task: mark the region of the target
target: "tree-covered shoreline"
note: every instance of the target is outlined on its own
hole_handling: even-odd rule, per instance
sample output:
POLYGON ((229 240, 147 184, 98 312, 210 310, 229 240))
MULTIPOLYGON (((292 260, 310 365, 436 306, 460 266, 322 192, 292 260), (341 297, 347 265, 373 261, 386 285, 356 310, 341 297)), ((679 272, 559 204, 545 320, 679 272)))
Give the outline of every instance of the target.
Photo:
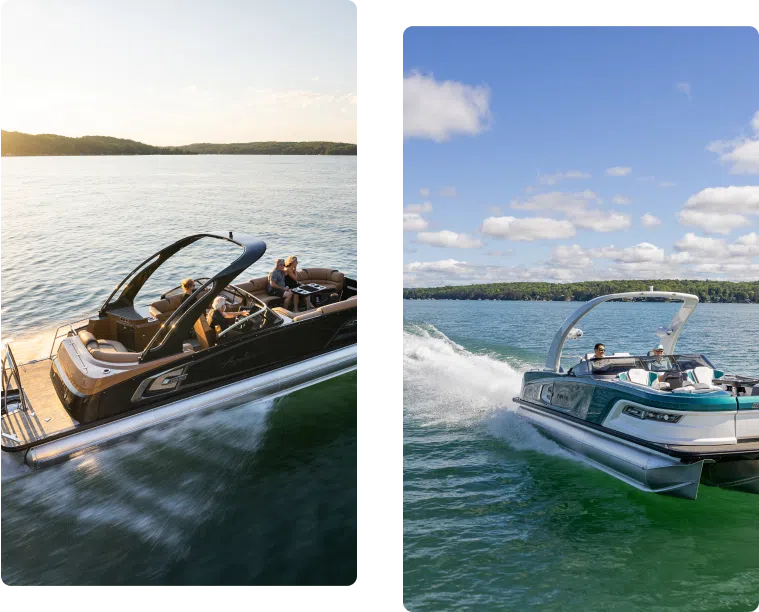
POLYGON ((86 136, 75 138, 49 134, 41 134, 35 135, 2 130, 0 143, 2 156, 66 156, 109 155, 195 155, 199 154, 244 155, 357 155, 357 144, 320 141, 308 142, 259 142, 218 144, 208 143, 196 143, 178 146, 159 147, 132 140, 103 136, 86 136))
POLYGON ((659 279, 655 280, 605 281, 588 281, 562 284, 558 283, 526 282, 499 283, 423 288, 403 288, 403 299, 501 300, 518 301, 571 301, 584 302, 599 296, 617 293, 636 291, 648 291, 651 285, 657 291, 665 291, 694 294, 698 296, 701 302, 722 303, 759 303, 759 281, 735 282, 728 281, 659 279))

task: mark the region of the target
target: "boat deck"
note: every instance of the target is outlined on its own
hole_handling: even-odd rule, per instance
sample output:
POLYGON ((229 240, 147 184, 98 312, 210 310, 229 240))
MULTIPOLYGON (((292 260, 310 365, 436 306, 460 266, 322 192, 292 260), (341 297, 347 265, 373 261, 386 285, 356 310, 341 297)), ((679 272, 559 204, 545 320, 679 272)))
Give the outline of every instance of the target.
POLYGON ((21 384, 30 411, 28 413, 19 407, 9 405, 9 414, 2 416, 2 447, 9 448, 22 446, 77 427, 78 423, 72 419, 58 398, 50 378, 51 359, 46 359, 38 362, 18 366, 21 384))

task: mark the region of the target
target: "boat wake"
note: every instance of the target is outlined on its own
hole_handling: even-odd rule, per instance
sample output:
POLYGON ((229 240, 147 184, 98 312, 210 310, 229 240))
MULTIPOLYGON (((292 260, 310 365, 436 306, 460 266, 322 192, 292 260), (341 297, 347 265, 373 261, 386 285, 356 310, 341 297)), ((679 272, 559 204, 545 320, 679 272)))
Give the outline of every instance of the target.
POLYGON ((404 326, 403 356, 404 402, 406 416, 422 426, 479 428, 488 435, 502 440, 515 450, 529 450, 565 457, 571 455, 544 437, 528 423, 513 413, 514 405, 511 398, 520 395, 522 372, 494 354, 475 354, 454 342, 431 324, 412 325, 404 326))

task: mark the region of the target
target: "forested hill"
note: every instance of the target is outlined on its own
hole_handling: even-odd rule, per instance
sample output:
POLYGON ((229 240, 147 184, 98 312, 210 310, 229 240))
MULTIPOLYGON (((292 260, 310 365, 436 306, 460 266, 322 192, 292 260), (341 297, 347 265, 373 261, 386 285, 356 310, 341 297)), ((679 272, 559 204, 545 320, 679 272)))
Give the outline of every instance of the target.
POLYGON ((357 155, 357 145, 353 144, 326 142, 263 142, 218 144, 200 143, 178 146, 158 147, 131 140, 102 136, 87 136, 76 138, 47 134, 34 135, 2 130, 0 143, 2 156, 56 156, 79 155, 135 155, 200 154, 321 155, 357 155))
POLYGON ((426 288, 413 288, 403 289, 403 299, 512 300, 570 301, 583 302, 602 295, 634 291, 647 291, 653 284, 655 291, 667 291, 696 294, 702 302, 746 302, 759 303, 759 281, 741 282, 698 280, 633 280, 629 281, 591 281, 563 284, 535 282, 502 283, 426 288))

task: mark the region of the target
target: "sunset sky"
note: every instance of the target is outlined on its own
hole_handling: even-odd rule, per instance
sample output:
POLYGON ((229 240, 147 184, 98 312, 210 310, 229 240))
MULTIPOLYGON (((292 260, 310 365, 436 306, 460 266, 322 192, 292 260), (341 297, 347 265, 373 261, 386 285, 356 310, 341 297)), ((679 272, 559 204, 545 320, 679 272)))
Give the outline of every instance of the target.
POLYGON ((68 136, 103 135, 132 139, 155 145, 179 145, 197 142, 223 142, 324 140, 356 143, 356 7, 350 0, 221 1, 217 2, 166 1, 102 2, 91 0, 10 0, 2 5, 1 73, 2 87, 2 129, 32 133, 54 133, 68 136))

